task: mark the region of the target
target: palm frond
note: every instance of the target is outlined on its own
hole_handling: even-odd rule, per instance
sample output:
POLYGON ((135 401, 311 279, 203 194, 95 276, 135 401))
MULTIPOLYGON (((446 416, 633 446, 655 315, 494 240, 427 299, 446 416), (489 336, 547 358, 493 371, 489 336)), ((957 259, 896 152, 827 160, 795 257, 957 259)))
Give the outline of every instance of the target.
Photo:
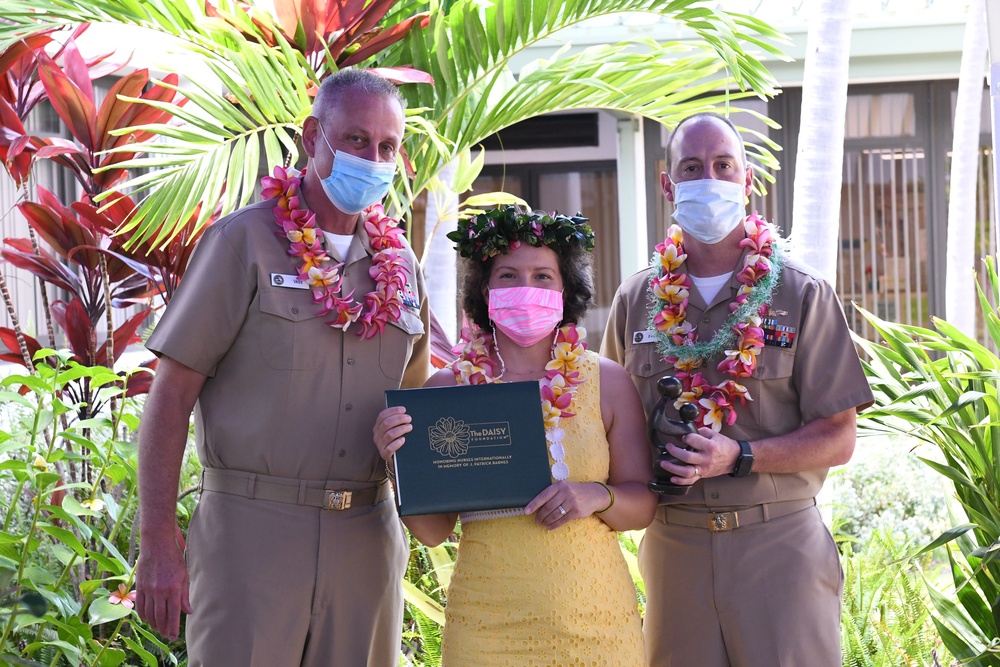
MULTIPOLYGON (((392 198, 403 212, 444 166, 488 136, 519 121, 543 113, 582 108, 600 108, 642 115, 670 125, 693 111, 710 109, 745 95, 774 95, 776 83, 749 48, 780 56, 784 36, 752 17, 724 12, 706 0, 494 0, 461 0, 443 5, 431 1, 428 26, 412 31, 367 62, 380 67, 413 66, 434 76, 434 84, 403 86, 411 108, 424 109, 425 124, 409 121, 405 147, 417 170, 413 184, 399 182, 392 198), (593 18, 623 12, 649 12, 676 26, 683 38, 661 45, 647 39, 574 51, 570 47, 528 65, 515 77, 511 66, 529 48, 557 38, 560 31, 593 18), (725 92, 732 84, 741 89, 733 95, 725 92)), ((142 144, 146 154, 129 162, 130 166, 162 169, 122 184, 123 191, 148 192, 126 230, 136 244, 152 239, 162 245, 197 211, 199 227, 215 213, 225 214, 247 201, 263 158, 267 169, 281 161, 296 159, 295 133, 309 112, 308 87, 317 77, 302 56, 272 30, 277 46, 270 48, 256 23, 245 19, 232 23, 209 17, 200 0, 93 0, 84 4, 69 0, 5 0, 0 47, 46 27, 92 22, 140 26, 177 37, 206 64, 224 90, 196 81, 185 109, 171 109, 189 124, 184 133, 174 126, 146 126, 162 143, 142 144)), ((767 140, 749 147, 765 168, 777 168, 767 140)), ((245 11, 233 0, 217 3, 229 15, 245 17, 245 11)), ((274 23, 256 12, 266 29, 274 23)))

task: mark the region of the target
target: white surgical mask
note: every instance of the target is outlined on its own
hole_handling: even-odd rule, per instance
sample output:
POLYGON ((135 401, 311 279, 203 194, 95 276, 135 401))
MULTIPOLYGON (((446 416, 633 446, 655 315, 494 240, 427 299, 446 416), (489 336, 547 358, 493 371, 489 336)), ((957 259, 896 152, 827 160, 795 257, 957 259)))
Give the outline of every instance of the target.
POLYGON ((745 217, 745 184, 715 179, 700 179, 672 184, 675 209, 672 215, 685 233, 705 244, 715 244, 725 238, 745 217))

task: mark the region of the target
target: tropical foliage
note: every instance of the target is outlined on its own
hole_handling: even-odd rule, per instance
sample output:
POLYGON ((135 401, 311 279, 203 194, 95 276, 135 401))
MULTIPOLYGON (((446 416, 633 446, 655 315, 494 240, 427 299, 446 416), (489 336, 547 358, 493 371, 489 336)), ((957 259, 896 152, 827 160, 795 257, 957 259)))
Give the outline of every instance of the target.
MULTIPOLYGON (((934 319, 933 329, 890 323, 864 313, 885 342, 877 344, 857 339, 869 357, 866 368, 878 405, 862 415, 871 428, 891 433, 904 433, 941 451, 942 462, 924 458, 926 464, 949 479, 970 522, 948 530, 924 550, 949 545, 948 556, 954 592, 942 591, 928 584, 935 610, 934 621, 947 649, 965 665, 1000 665, 1000 533, 1000 404, 997 381, 1000 377, 1000 357, 944 320, 934 319)), ((979 299, 988 335, 995 349, 1000 343, 1000 316, 993 304, 1000 303, 1000 284, 994 259, 987 259, 988 290, 979 289, 979 299)))
MULTIPOLYGON (((596 107, 646 115, 668 123, 692 111, 744 95, 773 93, 772 80, 744 46, 772 50, 781 36, 750 17, 720 13, 707 0, 603 0, 400 3, 395 0, 277 0, 275 17, 237 1, 164 0, 128 1, 5 0, 0 27, 0 159, 22 193, 18 208, 31 227, 27 239, 6 239, 2 258, 40 281, 69 295, 43 308, 52 317, 46 342, 22 332, 0 279, 14 327, 0 332, 7 358, 35 371, 9 378, 0 428, 0 506, 6 519, 0 537, 0 589, 15 588, 0 601, 0 654, 14 664, 164 664, 183 657, 182 645, 166 647, 128 609, 135 544, 135 396, 148 388, 149 373, 117 374, 110 369, 139 331, 152 295, 168 300, 183 274, 193 243, 206 223, 250 200, 261 168, 298 161, 297 135, 317 84, 333 70, 352 65, 370 66, 403 85, 411 108, 395 202, 404 213, 422 189, 434 186, 442 164, 462 163, 455 189, 467 189, 481 163, 470 151, 480 140, 520 120, 548 111, 596 107), (84 59, 74 41, 90 22, 134 26, 171 36, 211 73, 213 80, 185 79, 175 71, 154 82, 142 68, 121 77, 102 102, 92 81, 122 69, 107 55, 84 59), (588 18, 624 11, 652 12, 674 23, 691 38, 663 45, 643 40, 573 52, 565 48, 512 74, 511 63, 527 49, 588 18), (46 159, 73 174, 82 195, 68 203, 33 184, 33 168, 46 159), (26 130, 26 116, 44 99, 51 105, 73 139, 37 136, 26 130), (38 618, 21 612, 39 594, 50 603, 38 618), (123 324, 113 325, 112 308, 140 304, 123 324), (748 92, 725 95, 712 92, 732 80, 748 92), (70 351, 54 352, 57 324, 70 351)), ((414 548, 407 590, 407 625, 404 636, 414 658, 433 665, 439 650, 443 603, 455 547, 414 548)), ((765 166, 776 167, 765 137, 749 146, 765 166)), ((632 540, 623 537, 624 552, 638 581, 632 540)))
MULTIPOLYGON (((153 0, 141 4, 117 0, 72 4, 56 0, 5 0, 0 49, 40 31, 87 21, 140 26, 176 37, 223 85, 196 80, 183 91, 190 104, 148 101, 154 108, 168 112, 185 123, 143 123, 142 129, 169 141, 145 148, 147 156, 120 161, 120 166, 156 168, 120 186, 148 194, 128 225, 137 240, 166 240, 194 215, 197 229, 210 219, 217 202, 223 214, 248 201, 263 159, 268 168, 298 159, 295 137, 309 111, 310 93, 322 77, 341 66, 356 63, 390 69, 406 81, 426 81, 425 71, 434 83, 403 86, 411 105, 405 146, 409 176, 397 184, 396 204, 405 213, 418 193, 433 183, 441 167, 457 158, 469 167, 456 179, 459 192, 467 188, 479 163, 468 160, 469 150, 486 137, 511 124, 542 113, 575 108, 605 108, 640 114, 668 123, 686 114, 735 97, 712 92, 729 81, 763 96, 774 92, 772 79, 746 47, 773 51, 780 35, 752 17, 722 12, 705 0, 565 0, 524 0, 490 3, 462 0, 447 5, 356 1, 341 4, 362 18, 336 25, 318 20, 320 0, 277 1, 279 18, 233 0, 204 4, 197 0, 153 0), (674 22, 692 38, 660 45, 649 40, 595 47, 576 54, 565 49, 521 69, 516 79, 509 64, 526 49, 556 35, 560 30, 596 16, 629 11, 654 13, 674 22), (366 60, 377 45, 385 48, 366 60)), ((776 166, 763 137, 751 146, 767 166, 776 166)))
POLYGON ((832 470, 824 488, 828 488, 832 502, 838 539, 853 544, 855 549, 861 550, 873 539, 884 539, 889 535, 896 544, 928 544, 951 525, 947 505, 950 483, 918 459, 917 452, 931 457, 935 452, 924 446, 912 451, 914 442, 900 437, 865 437, 863 430, 850 464, 832 470))
POLYGON ((906 557, 907 545, 898 543, 891 531, 875 531, 858 551, 846 545, 842 559, 845 578, 841 623, 842 647, 845 667, 895 667, 900 664, 915 667, 941 667, 952 664, 931 622, 929 604, 921 579, 919 563, 906 557))
POLYGON ((138 426, 136 397, 149 390, 151 375, 146 369, 117 373, 113 369, 129 344, 136 342, 154 293, 169 301, 193 248, 192 224, 165 247, 126 249, 114 233, 134 206, 126 196, 100 211, 93 199, 124 179, 127 172, 117 164, 125 153, 107 154, 106 147, 134 145, 142 133, 111 134, 138 119, 163 119, 164 113, 155 108, 123 101, 118 94, 173 100, 173 92, 150 83, 145 69, 120 77, 100 102, 92 81, 117 69, 105 56, 84 60, 74 42, 82 28, 59 44, 45 33, 0 53, 0 151, 7 172, 19 188, 18 209, 28 223, 29 238, 6 238, 0 257, 36 278, 46 307, 48 344, 25 333, 18 324, 4 283, 4 295, 14 327, 0 329, 0 360, 23 364, 32 374, 8 376, 0 385, 0 511, 4 519, 0 534, 0 662, 14 664, 158 665, 183 654, 183 645, 170 651, 132 612, 136 490, 134 433, 138 426), (67 204, 41 186, 33 187, 35 167, 49 159, 74 176, 80 199, 67 204), (72 140, 35 136, 25 129, 28 113, 45 100, 72 134, 72 140), (68 351, 52 350, 58 329, 68 351), (49 303, 51 289, 66 296, 49 303), (115 318, 114 310, 127 308, 132 312, 115 318))
POLYGON ((86 367, 71 360, 70 354, 43 348, 36 356, 34 374, 8 376, 0 384, 0 454, 3 460, 0 466, 0 590, 15 586, 19 596, 0 601, 0 664, 54 665, 148 665, 177 664, 176 654, 183 655, 183 645, 170 647, 146 628, 133 611, 134 566, 137 543, 134 520, 136 509, 136 445, 133 438, 139 422, 133 400, 126 398, 132 381, 143 382, 149 371, 140 370, 123 378, 101 365, 86 367), (81 406, 73 390, 82 383, 94 389, 103 403, 116 399, 116 408, 82 420, 81 406))

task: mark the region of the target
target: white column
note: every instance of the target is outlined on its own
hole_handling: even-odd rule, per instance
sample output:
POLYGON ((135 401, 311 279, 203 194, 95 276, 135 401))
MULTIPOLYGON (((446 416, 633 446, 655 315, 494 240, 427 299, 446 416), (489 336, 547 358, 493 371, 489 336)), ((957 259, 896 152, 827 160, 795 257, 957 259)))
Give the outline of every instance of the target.
POLYGON ((1000 161, 998 157, 1000 129, 1000 86, 1000 0, 986 0, 986 7, 989 57, 990 62, 989 77, 991 108, 992 146, 992 158, 994 169, 994 200, 993 221, 996 238, 1000 239, 1000 195, 1000 161))
POLYGON ((619 280, 622 281, 646 265, 648 260, 646 254, 647 242, 646 201, 644 164, 643 125, 640 117, 618 119, 618 168, 617 172, 618 194, 620 272, 619 280))
POLYGON ((426 235, 425 248, 421 261, 431 305, 440 324, 453 344, 458 338, 460 318, 457 303, 457 255, 453 242, 446 238, 447 233, 457 228, 457 212, 458 198, 451 187, 456 167, 450 164, 437 175, 440 183, 428 190, 425 224, 426 235))

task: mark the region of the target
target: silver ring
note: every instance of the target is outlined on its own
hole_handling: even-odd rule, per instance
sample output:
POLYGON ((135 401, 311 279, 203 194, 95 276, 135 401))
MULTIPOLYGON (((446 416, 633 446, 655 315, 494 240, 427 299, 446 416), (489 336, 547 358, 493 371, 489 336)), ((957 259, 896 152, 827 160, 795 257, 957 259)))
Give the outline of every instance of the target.
POLYGON ((567 513, 566 509, 561 505, 560 504, 557 508, 557 509, 562 516, 565 516, 567 513))
POLYGON ((695 476, 698 477, 700 476, 699 468, 696 465, 694 468, 695 476))

